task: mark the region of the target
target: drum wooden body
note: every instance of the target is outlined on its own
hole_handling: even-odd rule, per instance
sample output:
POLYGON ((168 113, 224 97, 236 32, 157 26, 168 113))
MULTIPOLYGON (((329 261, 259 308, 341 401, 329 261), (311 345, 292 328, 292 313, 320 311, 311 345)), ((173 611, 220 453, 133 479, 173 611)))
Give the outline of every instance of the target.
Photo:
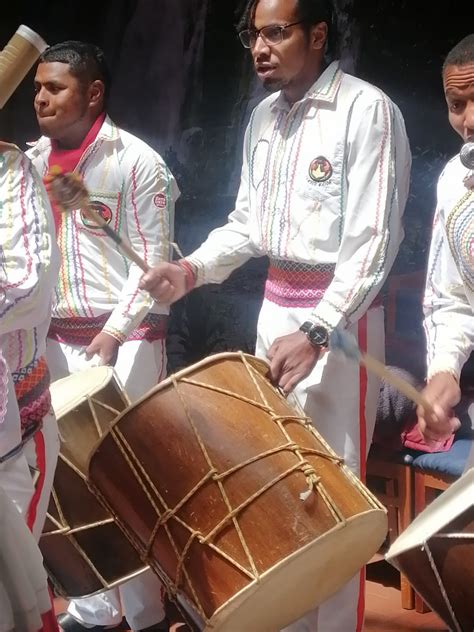
POLYGON ((255 358, 236 353, 216 355, 166 380, 121 415, 91 457, 88 475, 138 551, 152 567, 201 629, 273 631, 295 620, 332 594, 357 572, 380 546, 386 534, 386 512, 315 432, 309 420, 301 417, 267 381, 268 366, 255 358))
POLYGON ((397 539, 388 552, 387 559, 405 574, 415 589, 438 615, 446 622, 450 629, 459 632, 472 632, 474 628, 474 469, 471 469, 453 484, 425 509, 397 539))
POLYGON ((108 367, 99 367, 59 380, 51 385, 52 404, 57 417, 60 435, 60 451, 48 513, 40 542, 40 546, 48 572, 58 591, 67 598, 80 597, 110 588, 142 572, 146 567, 116 524, 111 515, 90 492, 86 483, 86 466, 92 450, 117 416, 130 402, 116 380, 112 369, 108 367))

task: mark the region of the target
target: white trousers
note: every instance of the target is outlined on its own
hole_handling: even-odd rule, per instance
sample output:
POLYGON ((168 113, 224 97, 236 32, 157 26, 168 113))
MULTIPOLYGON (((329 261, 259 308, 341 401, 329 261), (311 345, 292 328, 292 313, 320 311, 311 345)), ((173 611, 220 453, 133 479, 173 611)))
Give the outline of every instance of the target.
MULTIPOLYGON (((330 351, 322 356, 309 376, 300 383, 292 396, 296 397, 308 416, 312 419, 315 427, 352 471, 361 478, 365 478, 365 464, 373 433, 380 386, 380 380, 351 360, 347 360, 339 354, 330 351)), ((362 569, 361 574, 354 578, 332 597, 298 621, 285 628, 285 632, 359 632, 363 626, 364 598, 364 579, 362 569)), ((310 319, 311 309, 281 307, 265 299, 259 317, 257 337, 257 355, 266 359, 266 353, 276 338, 297 331, 303 322, 310 319)), ((384 319, 382 307, 375 307, 349 329, 356 337, 361 348, 380 360, 384 360, 384 319)))
POLYGON ((51 412, 44 417, 42 429, 37 431, 25 445, 22 452, 17 456, 0 465, 0 484, 25 519, 36 540, 39 540, 44 524, 53 482, 59 450, 58 430, 55 415, 51 412))
POLYGON ((42 616, 51 611, 52 604, 48 590, 47 577, 43 567, 43 560, 38 547, 17 508, 0 486, 0 632, 36 632, 44 629, 42 616))
MULTIPOLYGON (((124 615, 132 630, 139 630, 155 624, 163 620, 165 616, 164 605, 164 591, 158 577, 151 571, 147 571, 116 588, 97 595, 71 601, 67 611, 86 625, 119 625, 124 615)), ((119 349, 115 370, 120 380, 132 402, 138 399, 158 383, 166 374, 166 353, 164 341, 151 342, 143 341, 127 341, 119 349)), ((53 381, 98 364, 94 357, 90 362, 86 360, 83 347, 75 346, 48 340, 46 357, 53 381)))

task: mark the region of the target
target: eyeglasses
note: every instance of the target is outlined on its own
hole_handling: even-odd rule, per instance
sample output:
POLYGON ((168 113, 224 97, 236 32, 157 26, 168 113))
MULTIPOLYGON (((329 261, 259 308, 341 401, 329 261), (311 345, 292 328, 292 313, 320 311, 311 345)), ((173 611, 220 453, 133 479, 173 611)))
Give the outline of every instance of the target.
POLYGON ((303 21, 296 22, 284 25, 269 25, 259 29, 246 29, 239 32, 239 37, 241 42, 244 47, 249 49, 255 46, 259 36, 260 36, 265 44, 270 45, 279 45, 283 40, 283 33, 288 28, 302 23, 303 21))

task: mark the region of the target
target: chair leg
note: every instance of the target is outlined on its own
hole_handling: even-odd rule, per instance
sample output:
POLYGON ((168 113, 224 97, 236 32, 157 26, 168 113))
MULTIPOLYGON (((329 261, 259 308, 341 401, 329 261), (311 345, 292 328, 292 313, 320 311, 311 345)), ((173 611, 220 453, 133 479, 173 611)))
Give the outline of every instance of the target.
POLYGON ((401 605, 403 609, 408 610, 413 610, 415 606, 415 593, 411 585, 408 581, 406 577, 400 572, 400 581, 401 601, 401 605))
MULTIPOLYGON (((409 525, 413 518, 413 475, 411 467, 401 467, 401 475, 398 482, 399 502, 399 525, 398 534, 402 533, 409 525)), ((411 585, 401 572, 400 577, 401 601, 402 609, 411 610, 415 607, 415 593, 411 585)))
POLYGON ((419 594, 415 593, 415 611, 418 613, 424 614, 430 612, 431 610, 429 606, 427 605, 419 594))
MULTIPOLYGON (((414 478, 415 483, 414 486, 415 491, 414 493, 415 497, 414 501, 415 507, 415 516, 419 515, 426 507, 431 496, 426 487, 424 481, 424 476, 422 472, 415 471, 414 478)), ((423 614, 431 611, 430 609, 419 594, 415 593, 415 612, 423 614)))

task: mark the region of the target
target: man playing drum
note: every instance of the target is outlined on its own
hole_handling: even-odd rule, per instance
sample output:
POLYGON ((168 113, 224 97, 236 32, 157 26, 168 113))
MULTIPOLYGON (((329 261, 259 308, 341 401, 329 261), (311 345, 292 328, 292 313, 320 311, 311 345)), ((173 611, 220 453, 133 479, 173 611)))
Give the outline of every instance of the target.
MULTIPOLYGON (((460 400, 459 378, 463 366, 474 347, 474 165, 463 166, 459 153, 449 161, 439 179, 437 209, 435 214, 426 285, 424 305, 425 318, 424 322, 427 339, 428 384, 423 392, 424 397, 433 407, 436 414, 430 415, 420 407, 418 411, 420 429, 428 439, 439 440, 449 436, 460 427, 460 421, 454 416, 453 408, 460 400)), ((443 66, 443 83, 450 125, 467 142, 474 142, 474 33, 464 38, 449 52, 443 66)))
MULTIPOLYGON (((271 262, 258 326, 257 355, 270 359, 272 378, 287 393, 293 391, 318 430, 353 471, 363 476, 367 451, 371 441, 380 382, 355 364, 346 362, 327 349, 328 336, 336 326, 347 327, 356 336, 361 348, 382 359, 384 351, 383 310, 373 303, 392 264, 403 234, 401 220, 407 196, 411 158, 403 120, 398 109, 382 91, 343 72, 337 61, 325 65, 325 54, 332 24, 331 9, 324 0, 254 0, 248 4, 240 37, 243 45, 250 49, 257 75, 272 94, 255 108, 246 132, 240 190, 234 210, 225 226, 212 232, 203 246, 177 265, 163 263, 144 276, 142 286, 159 300, 176 301, 194 286, 221 282, 251 257, 268 255, 271 262)), ((363 578, 356 577, 335 596, 288 629, 293 631, 348 632, 361 629, 363 621, 363 578)))
MULTIPOLYGON (((80 175, 90 193, 92 206, 106 223, 121 235, 149 265, 169 260, 175 201, 179 194, 175 180, 158 154, 143 142, 115 125, 105 112, 109 87, 108 72, 102 51, 89 44, 71 41, 55 45, 41 55, 35 78, 35 108, 42 137, 28 153, 42 176, 57 164, 65 173, 74 171, 80 175)), ((88 361, 95 356, 101 364, 113 364, 131 400, 136 400, 166 375, 165 334, 167 306, 154 304, 153 299, 138 287, 141 272, 137 265, 129 262, 111 239, 80 210, 61 215, 53 206, 62 261, 53 304, 53 318, 48 341, 48 360, 54 380, 90 366, 88 361)), ((69 613, 61 618, 61 626, 67 631, 82 630, 92 626, 115 626, 121 623, 123 613, 132 629, 167 630, 159 580, 149 570, 114 591, 70 603, 69 613)))

